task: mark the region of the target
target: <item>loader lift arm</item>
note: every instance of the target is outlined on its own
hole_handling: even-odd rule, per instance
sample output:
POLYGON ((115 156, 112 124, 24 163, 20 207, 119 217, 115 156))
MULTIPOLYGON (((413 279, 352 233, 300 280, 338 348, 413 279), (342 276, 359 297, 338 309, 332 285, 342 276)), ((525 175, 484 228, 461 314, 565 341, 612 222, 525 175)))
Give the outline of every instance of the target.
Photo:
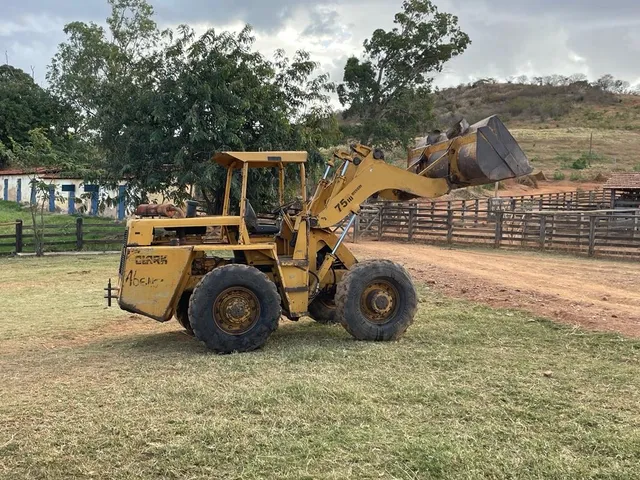
POLYGON ((344 162, 331 181, 327 181, 327 172, 310 203, 311 226, 326 228, 337 224, 353 213, 358 213, 362 204, 371 196, 378 195, 384 199, 402 201, 420 197, 435 198, 447 194, 453 189, 496 182, 532 173, 532 169, 524 153, 504 125, 495 115, 470 126, 462 120, 450 133, 451 138, 445 135, 436 143, 411 151, 409 155, 409 165, 406 170, 385 162, 381 151, 362 145, 351 145, 351 152, 339 152, 334 156, 344 162))
MULTIPOLYGON (((348 170, 352 170, 351 178, 344 183, 339 190, 327 199, 324 205, 313 204, 312 200, 311 211, 319 208, 311 225, 320 228, 328 228, 341 222, 351 214, 359 212, 361 205, 370 197, 377 194, 388 200, 401 200, 420 197, 435 197, 447 194, 452 189, 445 178, 435 179, 421 176, 374 158, 372 149, 357 144, 354 148, 355 154, 349 162, 348 170)), ((331 188, 331 183, 325 188, 331 188)))

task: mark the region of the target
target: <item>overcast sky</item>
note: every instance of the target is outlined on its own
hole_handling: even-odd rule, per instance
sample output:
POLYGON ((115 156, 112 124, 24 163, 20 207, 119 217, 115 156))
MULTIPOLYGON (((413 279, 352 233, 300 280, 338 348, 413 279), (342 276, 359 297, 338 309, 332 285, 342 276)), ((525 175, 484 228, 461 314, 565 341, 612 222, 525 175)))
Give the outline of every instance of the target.
MULTIPOLYGON (((585 73, 591 80, 608 73, 636 84, 640 83, 640 0, 434 0, 440 9, 457 15, 462 29, 469 34, 473 43, 463 55, 450 62, 435 82, 442 87, 488 76, 503 78, 513 75, 536 75, 585 73)), ((257 47, 269 57, 276 48, 284 48, 290 55, 300 48, 308 50, 336 82, 342 80, 342 69, 348 56, 360 53, 363 40, 376 28, 390 28, 395 12, 400 10, 402 0, 343 0, 339 2, 318 0, 150 0, 156 10, 158 23, 164 27, 187 23, 201 31, 211 27, 236 30, 246 23, 253 25, 258 38, 257 47)), ((8 55, 9 62, 29 72, 34 68, 36 80, 43 85, 47 66, 59 43, 64 40, 63 24, 77 20, 103 23, 109 11, 106 0, 0 0, 0 53, 8 55)))

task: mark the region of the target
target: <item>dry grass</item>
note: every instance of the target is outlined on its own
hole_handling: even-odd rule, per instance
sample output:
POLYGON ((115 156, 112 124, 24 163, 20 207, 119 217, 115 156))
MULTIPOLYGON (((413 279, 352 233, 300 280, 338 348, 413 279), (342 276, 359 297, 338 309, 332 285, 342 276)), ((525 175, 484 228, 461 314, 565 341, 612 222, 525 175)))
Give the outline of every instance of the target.
POLYGON ((283 324, 262 352, 222 357, 210 354, 171 323, 164 325, 103 307, 101 286, 117 267, 117 257, 1 260, 0 298, 4 312, 0 334, 0 478, 292 478, 632 478, 637 472, 640 443, 640 385, 638 374, 640 343, 620 336, 589 333, 559 326, 516 311, 495 310, 431 295, 425 286, 420 286, 422 304, 416 323, 400 343, 378 344, 353 342, 340 327, 323 327, 308 321, 283 324))
POLYGON ((535 167, 544 171, 551 175, 554 170, 561 170, 567 172, 567 178, 571 171, 568 166, 570 162, 589 152, 590 135, 593 131, 593 146, 594 160, 591 167, 583 172, 584 176, 593 178, 599 173, 603 173, 615 171, 632 171, 639 162, 640 142, 640 133, 621 130, 610 130, 579 128, 513 128, 511 131, 535 167))

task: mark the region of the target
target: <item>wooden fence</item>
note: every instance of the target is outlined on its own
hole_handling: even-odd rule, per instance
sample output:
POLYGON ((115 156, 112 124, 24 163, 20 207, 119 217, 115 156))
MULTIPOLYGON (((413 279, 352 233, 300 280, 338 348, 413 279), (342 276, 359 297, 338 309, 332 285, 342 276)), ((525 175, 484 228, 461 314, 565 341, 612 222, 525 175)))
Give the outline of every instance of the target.
POLYGON ((607 209, 611 206, 610 193, 600 190, 578 191, 521 196, 516 196, 462 200, 425 202, 418 202, 417 205, 430 207, 434 206, 438 208, 446 207, 471 212, 482 210, 499 210, 508 211, 527 210, 534 211, 551 210, 555 211, 564 210, 574 210, 589 211, 607 209))
POLYGON ((478 244, 500 248, 534 248, 542 250, 560 251, 585 254, 589 256, 605 256, 624 257, 640 259, 640 210, 531 210, 483 208, 474 203, 472 209, 455 207, 447 202, 435 202, 424 204, 380 204, 364 206, 356 222, 355 237, 372 236, 378 239, 435 242, 450 244, 478 244))
MULTIPOLYGON (((44 247, 46 252, 63 251, 82 251, 119 250, 122 246, 122 242, 125 228, 123 223, 107 222, 79 217, 68 224, 47 224, 44 228, 44 247)), ((21 219, 14 222, 0 224, 0 255, 34 252, 35 248, 35 241, 33 233, 33 225, 24 223, 21 219), (9 228, 12 232, 8 233, 9 228)))
MULTIPOLYGON (((501 248, 536 248, 541 250, 564 251, 589 255, 640 258, 640 210, 607 210, 611 200, 601 191, 581 191, 532 196, 410 203, 380 203, 363 205, 354 230, 355 240, 364 235, 381 239, 434 242, 449 244, 481 244, 501 248)), ((51 224, 45 226, 45 250, 52 251, 117 250, 121 248, 125 224, 105 221, 99 219, 78 217, 75 221, 64 225, 51 224)), ((18 221, 8 224, 0 224, 0 255, 34 251, 33 227, 18 221)))

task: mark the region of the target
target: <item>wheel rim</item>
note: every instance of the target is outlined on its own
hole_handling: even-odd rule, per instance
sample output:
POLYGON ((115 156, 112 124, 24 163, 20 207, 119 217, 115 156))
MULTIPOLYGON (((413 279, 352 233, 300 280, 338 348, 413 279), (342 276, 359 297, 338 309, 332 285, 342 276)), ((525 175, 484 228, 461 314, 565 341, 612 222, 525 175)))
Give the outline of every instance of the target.
POLYGON ((377 324, 383 324, 391 320, 397 311, 399 304, 399 293, 396 287, 389 281, 381 279, 377 279, 366 287, 361 296, 360 301, 360 306, 362 314, 371 322, 377 324))
POLYGON ((251 290, 239 286, 235 286, 227 289, 218 295, 213 306, 213 315, 215 323, 225 332, 232 335, 240 335, 249 331, 256 323, 260 315, 260 304, 257 297, 251 290))

